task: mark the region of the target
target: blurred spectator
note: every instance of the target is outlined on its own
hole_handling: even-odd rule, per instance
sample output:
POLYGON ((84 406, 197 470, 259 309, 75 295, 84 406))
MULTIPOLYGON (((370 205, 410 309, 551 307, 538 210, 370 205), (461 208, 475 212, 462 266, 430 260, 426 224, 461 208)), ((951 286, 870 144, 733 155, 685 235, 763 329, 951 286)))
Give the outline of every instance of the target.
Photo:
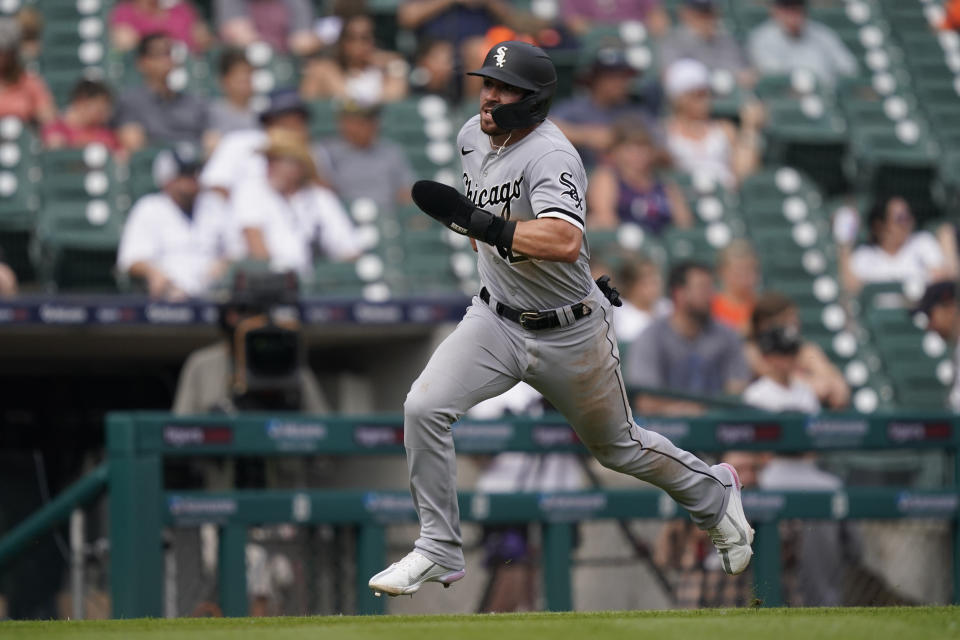
POLYGON ((7 297, 11 297, 17 295, 18 291, 18 281, 15 272, 4 261, 4 255, 0 247, 0 298, 7 297))
POLYGON ((294 271, 304 280, 312 278, 317 249, 327 258, 339 261, 354 259, 361 250, 359 239, 346 212, 333 192, 316 184, 317 170, 305 138, 289 130, 280 129, 270 132, 267 145, 260 150, 267 159, 266 179, 247 181, 237 186, 231 202, 233 213, 244 235, 248 258, 269 261, 272 269, 277 272, 294 271))
POLYGON ((637 70, 628 62, 624 48, 617 46, 606 46, 598 49, 593 62, 589 69, 583 74, 588 86, 586 93, 560 102, 551 111, 551 118, 577 148, 588 168, 594 166, 613 143, 613 124, 620 119, 631 116, 644 123, 655 139, 659 138, 653 112, 644 105, 632 102, 630 92, 637 70))
MULTIPOLYGON (((487 32, 499 25, 504 25, 520 33, 530 33, 545 25, 541 21, 515 9, 510 2, 503 0, 403 0, 397 10, 397 22, 400 27, 414 31, 418 39, 446 40, 453 43, 461 69, 471 70, 479 68, 490 47, 486 38, 487 32)), ((464 95, 473 96, 479 95, 482 77, 464 78, 464 95)))
MULTIPOLYGON (((754 596, 753 567, 738 575, 731 576, 724 573, 718 555, 712 552, 711 542, 705 531, 698 528, 689 520, 671 520, 664 524, 656 540, 654 551, 654 562, 659 569, 674 572, 674 603, 677 608, 692 609, 723 607, 744 607, 750 604, 754 596)), ((762 457, 751 452, 734 452, 725 453, 721 461, 735 467, 744 488, 754 488, 757 483, 757 473, 762 464, 762 457)))
POLYGON ((82 147, 92 143, 100 143, 115 152, 121 148, 114 132, 108 125, 111 118, 113 106, 113 98, 109 88, 104 83, 92 80, 82 79, 72 89, 69 103, 62 116, 42 129, 43 142, 48 148, 82 147))
POLYGON ((940 26, 941 29, 948 30, 960 31, 960 0, 947 0, 947 1, 944 7, 944 19, 940 26))
POLYGON ((214 100, 210 105, 210 129, 221 136, 230 132, 256 129, 258 125, 257 115, 251 107, 251 101, 254 95, 252 82, 253 68, 242 49, 228 49, 221 54, 219 61, 219 74, 222 97, 214 100))
POLYGON ((646 231, 659 236, 666 227, 690 228, 694 222, 682 190, 676 184, 657 175, 657 170, 670 160, 667 154, 656 145, 644 122, 632 117, 617 121, 613 128, 613 142, 608 154, 608 163, 597 168, 591 176, 588 197, 589 218, 593 229, 616 229, 620 224, 631 223, 639 225, 646 231))
MULTIPOLYGON (((710 312, 714 293, 712 273, 707 266, 691 262, 682 262, 671 269, 667 284, 674 309, 669 316, 654 320, 628 349, 626 373, 628 385, 705 396, 715 396, 719 394, 740 394, 749 382, 750 372, 744 356, 742 339, 733 331, 713 321, 710 312)), ((703 405, 693 400, 678 400, 641 393, 635 399, 635 407, 640 414, 695 415, 703 412, 703 405)))
POLYGON ((141 40, 137 50, 137 64, 143 79, 143 86, 128 88, 122 93, 118 102, 116 119, 119 139, 125 149, 135 151, 149 144, 164 145, 179 142, 201 144, 208 127, 209 117, 207 104, 200 98, 184 92, 175 91, 169 87, 168 77, 175 67, 172 55, 172 40, 163 34, 149 34, 141 40))
MULTIPOLYGON (((483 39, 488 30, 499 24, 513 26, 517 24, 518 16, 509 3, 503 0, 404 0, 397 9, 397 22, 400 27, 415 31, 418 38, 428 37, 452 42, 456 47, 460 47, 467 41, 473 39, 483 39)), ((471 69, 476 67, 466 64, 465 67, 471 69)))
POLYGON ((174 41, 183 43, 193 52, 206 49, 212 42, 212 36, 198 13, 189 0, 123 0, 116 4, 110 15, 111 40, 113 47, 121 51, 135 50, 143 37, 155 33, 160 33, 167 36, 174 41))
POLYGON ((282 54, 291 53, 301 56, 310 55, 320 48, 320 40, 312 31, 315 16, 310 0, 214 0, 213 7, 217 30, 226 45, 236 47, 244 47, 259 41, 267 43, 275 51, 282 54))
POLYGON ((663 279, 658 265, 648 257, 631 254, 626 256, 617 273, 616 284, 621 293, 622 306, 613 308, 615 334, 619 343, 632 344, 655 319, 668 315, 670 311, 670 302, 663 297, 663 279))
POLYGON ((659 62, 663 71, 675 62, 682 59, 694 59, 705 65, 713 72, 720 70, 729 72, 738 83, 745 86, 752 86, 755 79, 743 48, 722 26, 719 15, 721 9, 716 0, 683 0, 679 10, 680 24, 660 41, 659 62))
POLYGON ((808 19, 806 0, 774 0, 771 10, 772 18, 754 29, 749 36, 748 49, 754 67, 762 74, 787 74, 798 68, 812 71, 824 86, 833 87, 841 77, 850 77, 857 73, 857 60, 830 27, 808 19))
POLYGON ((35 7, 25 6, 15 15, 21 30, 21 40, 19 49, 22 60, 26 63, 33 63, 38 62, 43 44, 42 35, 44 24, 43 16, 35 7))
POLYGON ((455 71, 456 65, 455 50, 450 41, 425 38, 419 42, 414 62, 414 67, 410 75, 410 83, 412 91, 417 94, 436 95, 445 99, 451 104, 457 104, 460 99, 460 83, 455 71))
POLYGON ((852 244, 856 237, 856 222, 837 229, 838 257, 842 280, 848 292, 856 294, 864 284, 880 282, 917 281, 926 282, 957 277, 956 240, 949 225, 942 226, 936 237, 931 232, 915 230, 916 222, 908 202, 900 197, 892 197, 887 200, 875 202, 867 217, 868 241, 852 250, 852 244))
MULTIPOLYGON (((794 375, 813 389, 820 404, 830 409, 842 409, 848 406, 850 397, 850 389, 841 372, 828 358, 819 345, 810 341, 803 341, 799 350, 797 368, 794 375)), ((768 292, 760 295, 756 300, 751 319, 750 339, 747 343, 745 349, 746 356, 751 368, 758 377, 769 375, 769 370, 756 341, 755 336, 774 328, 784 327, 801 334, 801 326, 797 307, 790 298, 775 292, 768 292)))
MULTIPOLYGON (((236 186, 252 181, 263 180, 266 175, 266 161, 260 149, 265 146, 269 135, 278 130, 288 130, 305 140, 309 140, 309 110, 294 88, 282 88, 270 93, 268 106, 260 115, 261 129, 239 130, 225 135, 216 146, 201 175, 201 182, 204 187, 216 190, 228 198, 236 186)), ((320 165, 329 166, 325 151, 316 144, 313 149, 314 161, 321 159, 320 165)))
POLYGON ((661 36, 669 30, 670 19, 660 0, 607 0, 603 1, 591 0, 562 0, 561 15, 566 26, 576 35, 584 35, 598 26, 607 25, 615 25, 626 21, 637 20, 643 21, 655 37, 661 36))
POLYGON ((820 412, 820 405, 813 388, 803 381, 800 374, 799 353, 802 343, 801 337, 794 327, 787 326, 775 326, 760 332, 753 338, 763 360, 765 374, 747 387, 743 394, 744 401, 749 405, 773 412, 795 412, 814 414, 820 412))
POLYGON ((712 314, 714 319, 732 328, 742 335, 748 334, 760 280, 759 263, 752 245, 745 239, 736 239, 719 252, 717 259, 717 273, 720 284, 720 290, 714 298, 712 305, 712 314))
POLYGON ((369 198, 375 202, 381 212, 391 212, 397 204, 406 204, 411 201, 410 190, 414 181, 414 173, 402 147, 391 141, 383 140, 379 135, 379 107, 367 106, 349 101, 342 104, 339 116, 339 137, 323 142, 330 165, 329 174, 340 197, 347 201, 369 198))
POLYGON ((701 175, 731 190, 743 178, 755 170, 759 163, 759 130, 762 125, 763 109, 757 102, 745 102, 741 110, 739 133, 732 123, 713 119, 711 113, 710 71, 703 63, 691 59, 683 59, 672 64, 666 71, 664 80, 665 90, 671 106, 671 114, 666 124, 667 147, 677 168, 691 175, 701 175))
POLYGON ((931 283, 926 289, 923 296, 914 309, 913 313, 922 317, 925 322, 926 330, 935 332, 949 345, 953 346, 954 350, 953 364, 954 368, 954 378, 948 398, 948 407, 955 412, 960 412, 960 377, 957 373, 960 362, 960 345, 957 344, 960 333, 960 310, 957 305, 957 287, 955 282, 949 281, 931 283))
POLYGON ((161 191, 141 197, 132 208, 127 219, 118 251, 118 269, 134 278, 144 280, 150 297, 176 300, 203 295, 224 274, 227 261, 239 253, 239 243, 221 199, 211 194, 201 193, 198 180, 200 165, 199 151, 186 144, 177 149, 160 151, 153 164, 154 182, 161 191))
MULTIPOLYGON (((821 409, 813 388, 803 382, 799 356, 802 341, 798 332, 792 327, 776 326, 756 334, 755 341, 762 355, 767 373, 745 390, 743 397, 747 404, 767 411, 817 414, 821 409)), ((803 527, 790 530, 785 537, 785 546, 791 548, 797 560, 791 572, 793 579, 788 586, 788 601, 799 606, 836 606, 842 603, 841 586, 835 578, 838 567, 843 566, 843 547, 840 528, 836 523, 805 523, 803 527)), ((759 488, 773 491, 794 490, 836 491, 842 487, 841 479, 819 469, 812 454, 778 454, 772 458, 758 474, 759 488)))
POLYGON ((406 96, 408 89, 407 83, 408 65, 398 54, 378 49, 375 44, 374 23, 369 15, 353 15, 345 19, 332 58, 317 58, 309 62, 304 72, 300 94, 306 99, 320 99, 329 98, 350 99, 360 103, 371 104, 400 100, 406 96))
POLYGON ((42 78, 24 68, 19 49, 21 42, 21 27, 15 18, 0 18, 0 118, 11 116, 35 125, 44 125, 54 120, 56 116, 56 109, 51 93, 42 78))

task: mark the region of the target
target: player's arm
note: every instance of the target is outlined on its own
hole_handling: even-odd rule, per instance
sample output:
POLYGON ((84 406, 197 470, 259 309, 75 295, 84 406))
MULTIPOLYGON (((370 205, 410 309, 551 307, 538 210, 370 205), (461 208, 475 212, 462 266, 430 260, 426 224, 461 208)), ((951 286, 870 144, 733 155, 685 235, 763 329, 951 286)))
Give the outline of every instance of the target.
POLYGON ((575 262, 580 254, 582 239, 582 231, 564 220, 556 218, 538 218, 538 219, 518 222, 513 237, 512 250, 529 258, 559 262, 575 262))

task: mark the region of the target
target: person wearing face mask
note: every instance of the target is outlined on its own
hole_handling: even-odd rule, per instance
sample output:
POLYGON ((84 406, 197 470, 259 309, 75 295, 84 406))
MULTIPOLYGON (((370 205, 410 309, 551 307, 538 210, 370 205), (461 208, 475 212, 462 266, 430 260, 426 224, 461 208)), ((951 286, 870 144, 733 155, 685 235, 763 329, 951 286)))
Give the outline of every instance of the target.
MULTIPOLYGON (((819 403, 827 409, 839 410, 848 407, 850 399, 850 389, 843 375, 817 344, 808 340, 802 340, 797 355, 797 366, 794 376, 812 388, 819 403)), ((745 346, 745 355, 755 376, 762 377, 769 374, 769 368, 755 337, 776 327, 787 327, 800 334, 801 328, 797 307, 791 299, 777 292, 765 292, 757 298, 750 319, 749 337, 745 346)))
POLYGON ((955 278, 957 274, 955 241, 946 226, 936 236, 928 231, 916 231, 916 222, 908 202, 903 197, 894 197, 874 204, 867 215, 868 241, 852 249, 856 231, 837 235, 839 264, 843 283, 849 293, 855 294, 868 283, 917 281, 924 283, 945 279, 955 278))
POLYGON ((590 179, 590 187, 587 197, 591 229, 616 229, 620 224, 631 223, 641 226, 645 231, 659 235, 668 227, 688 228, 692 226, 693 218, 683 194, 676 184, 660 177, 656 172, 667 160, 666 154, 658 148, 643 122, 635 118, 627 118, 617 122, 613 128, 614 141, 609 153, 609 162, 597 168, 590 179))
MULTIPOLYGON (((713 275, 709 267, 693 262, 683 262, 672 267, 668 280, 668 288, 674 308, 671 315, 655 320, 631 345, 626 357, 626 383, 630 386, 712 396, 723 394, 740 394, 749 382, 750 372, 743 353, 743 342, 736 332, 712 320, 711 305, 714 295, 713 275)), ((659 415, 696 415, 703 412, 703 406, 697 402, 664 398, 641 392, 633 400, 640 413, 659 415)))

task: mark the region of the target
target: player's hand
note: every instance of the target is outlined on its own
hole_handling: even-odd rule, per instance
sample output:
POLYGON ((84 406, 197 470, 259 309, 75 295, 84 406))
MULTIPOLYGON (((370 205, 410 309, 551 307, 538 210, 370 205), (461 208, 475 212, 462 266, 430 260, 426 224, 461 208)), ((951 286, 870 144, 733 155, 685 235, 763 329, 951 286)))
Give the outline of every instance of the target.
POLYGON ((435 181, 421 180, 414 184, 412 191, 412 198, 419 208, 448 228, 459 234, 508 250, 512 247, 516 221, 509 221, 474 206, 472 202, 453 188, 435 181))

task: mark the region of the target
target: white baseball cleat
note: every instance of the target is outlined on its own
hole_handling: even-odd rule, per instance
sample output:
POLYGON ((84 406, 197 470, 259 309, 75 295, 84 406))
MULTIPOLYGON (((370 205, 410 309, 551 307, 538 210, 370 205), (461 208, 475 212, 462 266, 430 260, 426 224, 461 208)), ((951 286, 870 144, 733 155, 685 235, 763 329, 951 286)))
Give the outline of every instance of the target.
POLYGON ((727 463, 723 463, 717 466, 726 467, 732 477, 731 491, 727 507, 719 523, 707 531, 720 557, 723 568, 727 574, 734 575, 742 573, 748 567, 753 551, 751 547, 754 537, 754 531, 749 525, 742 506, 741 495, 742 486, 738 475, 734 467, 727 463))
POLYGON ((438 582, 447 587, 452 583, 463 578, 465 574, 465 570, 451 570, 432 561, 417 551, 412 551, 399 561, 393 564, 370 579, 368 585, 379 598, 382 592, 391 596, 406 595, 411 595, 419 590, 422 584, 429 582, 438 582))

